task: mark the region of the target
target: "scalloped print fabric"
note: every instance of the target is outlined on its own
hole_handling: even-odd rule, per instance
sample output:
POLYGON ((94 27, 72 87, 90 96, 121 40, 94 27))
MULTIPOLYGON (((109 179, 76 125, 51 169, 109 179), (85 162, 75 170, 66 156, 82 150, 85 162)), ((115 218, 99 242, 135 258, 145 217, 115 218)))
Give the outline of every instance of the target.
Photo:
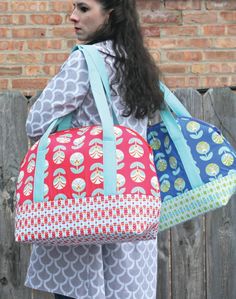
POLYGON ((153 162, 152 150, 144 139, 136 132, 128 128, 120 126, 115 126, 117 170, 117 195, 105 196, 103 190, 103 168, 102 129, 99 125, 90 127, 76 128, 51 134, 48 139, 48 144, 44 169, 44 202, 34 202, 33 195, 33 190, 38 142, 29 150, 21 166, 17 186, 16 196, 17 200, 16 219, 16 240, 20 242, 67 245, 76 244, 99 244, 125 241, 155 239, 158 231, 161 203, 160 198, 159 185, 153 162))
POLYGON ((181 161, 174 144, 169 135, 163 122, 153 126, 148 129, 148 141, 152 148, 154 153, 154 161, 157 173, 160 183, 160 187, 162 202, 161 217, 159 230, 161 231, 179 223, 183 222, 199 215, 227 204, 230 198, 236 191, 236 184, 235 180, 236 172, 236 153, 234 149, 215 126, 194 118, 184 117, 178 117, 177 121, 191 151, 194 160, 199 170, 200 175, 204 185, 199 188, 192 190, 191 186, 181 161))

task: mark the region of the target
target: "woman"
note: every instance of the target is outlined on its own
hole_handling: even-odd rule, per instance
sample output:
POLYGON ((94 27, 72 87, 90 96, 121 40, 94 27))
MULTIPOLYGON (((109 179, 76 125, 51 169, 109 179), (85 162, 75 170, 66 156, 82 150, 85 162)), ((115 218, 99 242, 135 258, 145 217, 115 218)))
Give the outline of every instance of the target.
MULTIPOLYGON (((55 298, 102 299, 156 299, 157 255, 157 240, 150 241, 134 242, 117 244, 76 246, 34 246, 27 275, 26 286, 48 292, 55 293, 55 298)), ((135 2, 131 0, 74 0, 74 8, 70 18, 73 23, 78 39, 85 44, 93 44, 100 52, 105 61, 111 87, 112 107, 120 124, 135 129, 146 139, 146 133, 148 116, 161 107, 163 96, 158 86, 159 72, 147 51, 144 47, 139 25, 135 2)), ((54 119, 73 112, 73 126, 86 126, 100 123, 99 118, 90 89, 87 67, 83 56, 80 51, 74 51, 63 65, 60 71, 49 83, 30 111, 26 124, 27 134, 32 138, 39 138, 54 119)))

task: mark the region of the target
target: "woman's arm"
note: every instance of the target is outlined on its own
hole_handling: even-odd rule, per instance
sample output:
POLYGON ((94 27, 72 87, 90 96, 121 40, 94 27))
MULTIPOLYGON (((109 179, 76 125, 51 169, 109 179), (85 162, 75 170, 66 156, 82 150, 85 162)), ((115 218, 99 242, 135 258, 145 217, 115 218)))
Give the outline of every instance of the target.
POLYGON ((58 74, 50 81, 30 110, 26 123, 26 131, 28 136, 35 139, 41 137, 52 121, 59 117, 66 115, 81 106, 89 88, 89 84, 88 73, 86 63, 84 58, 80 51, 74 51, 69 57, 62 67, 58 74))

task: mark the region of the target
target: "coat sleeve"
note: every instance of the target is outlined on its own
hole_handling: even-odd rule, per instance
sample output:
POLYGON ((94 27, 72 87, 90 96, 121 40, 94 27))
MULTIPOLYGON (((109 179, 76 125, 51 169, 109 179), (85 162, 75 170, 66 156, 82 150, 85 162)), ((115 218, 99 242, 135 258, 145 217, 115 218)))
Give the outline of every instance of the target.
POLYGON ((52 121, 59 117, 61 117, 77 109, 81 106, 86 95, 89 89, 89 82, 87 66, 83 54, 79 51, 74 51, 69 57, 65 63, 64 63, 59 72, 48 84, 32 107, 28 115, 26 123, 26 130, 27 134, 30 138, 37 139, 43 135, 52 121))

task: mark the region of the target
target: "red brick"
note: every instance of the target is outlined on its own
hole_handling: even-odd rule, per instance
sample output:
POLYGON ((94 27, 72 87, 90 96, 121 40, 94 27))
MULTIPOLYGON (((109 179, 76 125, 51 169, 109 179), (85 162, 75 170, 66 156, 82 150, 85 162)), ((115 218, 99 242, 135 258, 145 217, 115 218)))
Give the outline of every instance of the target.
POLYGON ((232 64, 233 63, 211 63, 213 64, 209 64, 209 70, 210 72, 215 74, 218 73, 235 73, 236 71, 236 63, 232 64))
POLYGON ((24 67, 24 75, 30 77, 42 75, 45 75, 43 71, 42 72, 42 67, 40 66, 34 66, 28 65, 24 67))
POLYGON ((224 35, 226 31, 226 26, 224 25, 211 25, 207 26, 203 26, 203 31, 204 35, 218 35, 216 36, 224 35))
POLYGON ((168 87, 176 89, 174 88, 183 88, 187 87, 186 84, 185 80, 186 80, 185 76, 180 76, 182 77, 178 76, 179 77, 175 76, 165 76, 164 79, 165 85, 166 83, 168 87))
POLYGON ((142 26, 142 30, 143 36, 148 37, 148 36, 159 37, 160 35, 160 29, 156 26, 142 26))
POLYGON ((48 66, 44 66, 43 69, 44 73, 49 76, 51 77, 53 76, 59 72, 60 66, 52 65, 46 65, 48 66))
POLYGON ((6 55, 0 53, 0 64, 3 64, 6 60, 6 55))
POLYGON ((227 61, 232 60, 230 61, 236 60, 236 51, 232 51, 229 50, 225 51, 205 51, 204 54, 206 60, 211 61, 218 61, 222 62, 223 61, 227 61))
POLYGON ((213 10, 217 9, 222 10, 227 9, 231 10, 236 9, 236 1, 234 0, 207 0, 206 4, 206 8, 210 10, 212 9, 213 10))
POLYGON ((194 13, 190 12, 184 12, 183 10, 183 23, 186 24, 204 24, 217 23, 217 13, 215 12, 201 12, 195 11, 194 13))
POLYGON ((41 2, 43 1, 12 1, 11 6, 11 11, 19 13, 20 12, 34 12, 32 13, 39 12, 49 12, 49 8, 48 6, 49 2, 47 1, 41 2))
POLYGON ((204 85, 204 86, 213 87, 219 87, 230 86, 231 80, 229 76, 222 76, 216 75, 218 76, 208 76, 203 79, 204 85))
POLYGON ((231 81, 230 86, 236 86, 236 75, 232 75, 234 76, 231 76, 231 81))
POLYGON ((193 38, 187 39, 186 38, 184 39, 182 38, 177 40, 177 48, 189 48, 187 49, 194 48, 208 48, 212 47, 212 40, 207 38, 197 38, 191 39, 193 38))
POLYGON ((175 26, 171 26, 169 27, 161 28, 161 36, 165 37, 170 36, 196 36, 198 32, 198 27, 196 26, 178 26, 180 27, 175 26))
POLYGON ((67 1, 61 1, 63 2, 55 1, 50 1, 50 6, 51 10, 55 12, 66 13, 72 13, 73 8, 72 3, 73 2, 67 1))
POLYGON ((201 61, 203 56, 201 52, 197 51, 167 51, 166 55, 168 59, 169 60, 177 62, 186 62, 201 61))
POLYGON ((226 26, 227 34, 228 35, 234 35, 235 37, 236 33, 236 24, 234 25, 228 25, 226 26))
POLYGON ((58 15, 32 15, 30 18, 30 24, 48 25, 57 25, 62 24, 63 18, 62 20, 62 16, 58 15))
POLYGON ((69 38, 66 42, 67 48, 71 49, 78 43, 76 39, 75 38, 73 39, 70 40, 69 38))
POLYGON ((181 16, 180 12, 176 12, 158 11, 144 11, 142 12, 141 13, 141 20, 143 23, 160 24, 166 23, 167 24, 180 24, 181 22, 181 16))
POLYGON ((52 29, 52 36, 56 37, 65 38, 72 38, 74 37, 76 41, 76 36, 74 31, 73 26, 71 26, 67 28, 58 28, 52 29))
POLYGON ((0 2, 0 12, 3 12, 6 11, 4 12, 8 11, 8 3, 6 2, 0 2))
POLYGON ((31 50, 44 50, 57 49, 61 49, 62 47, 62 41, 60 40, 55 40, 51 39, 53 40, 31 40, 27 41, 27 48, 31 50))
POLYGON ((8 29, 6 28, 0 28, 0 38, 7 38, 8 36, 8 29))
POLYGON ((20 15, 16 15, 12 16, 8 15, 4 15, 0 16, 0 25, 12 25, 10 24, 22 25, 26 23, 26 16, 20 15))
POLYGON ((194 74, 203 74, 208 73, 208 65, 206 64, 193 64, 191 67, 191 72, 194 74))
POLYGON ((161 3, 161 1, 159 0, 148 0, 150 1, 144 0, 137 0, 136 3, 137 1, 137 6, 138 10, 148 10, 146 9, 152 10, 156 10, 160 9, 161 3))
POLYGON ((167 9, 184 10, 188 9, 193 10, 197 10, 201 9, 201 0, 187 0, 189 1, 183 0, 167 0, 169 1, 165 1, 165 8, 167 9))
POLYGON ((45 63, 52 63, 56 64, 60 63, 60 64, 64 62, 68 57, 69 54, 67 53, 48 53, 46 54, 45 55, 45 60, 44 58, 45 63))
POLYGON ((168 65, 164 64, 163 66, 163 63, 160 67, 161 71, 165 74, 180 74, 187 73, 188 69, 188 67, 184 65, 176 65, 172 64, 174 65, 166 64, 168 65))
POLYGON ((199 77, 195 77, 191 76, 186 78, 186 83, 187 87, 191 87, 197 89, 200 85, 200 79, 199 77))
POLYGON ((153 38, 146 38, 145 41, 145 46, 148 48, 153 49, 161 49, 161 48, 165 49, 169 49, 176 48, 177 43, 176 39, 171 39, 153 38))
POLYGON ((13 88, 22 90, 23 89, 34 89, 38 90, 43 89, 46 85, 48 81, 47 79, 41 78, 33 79, 23 78, 21 79, 13 79, 12 82, 12 86, 13 88))
POLYGON ((227 22, 231 23, 231 22, 235 23, 236 17, 236 12, 234 11, 224 11, 220 13, 220 15, 221 19, 225 22, 227 22))
POLYGON ((0 76, 6 76, 4 77, 13 76, 21 75, 22 73, 22 67, 1 67, 0 65, 0 76))
POLYGON ((236 46, 236 38, 217 38, 214 42, 214 46, 217 48, 234 48, 235 50, 236 46))
POLYGON ((0 82, 0 88, 1 90, 6 89, 8 89, 9 85, 9 80, 5 79, 1 79, 0 82))
POLYGON ((24 64, 39 63, 40 61, 40 55, 34 54, 6 54, 6 61, 11 64, 21 64, 26 65, 24 64))
POLYGON ((44 37, 46 34, 46 29, 42 28, 22 28, 18 29, 14 29, 12 30, 12 34, 13 38, 37 38, 44 37))
POLYGON ((4 41, 0 41, 0 51, 5 50, 11 51, 14 50, 21 51, 23 50, 24 42, 22 41, 14 41, 2 40, 4 41))
POLYGON ((168 86, 169 87, 174 89, 179 88, 187 88, 191 87, 196 89, 197 88, 200 86, 200 79, 199 77, 195 77, 191 76, 190 77, 182 76, 177 76, 179 77, 173 76, 166 76, 164 81, 168 86))

